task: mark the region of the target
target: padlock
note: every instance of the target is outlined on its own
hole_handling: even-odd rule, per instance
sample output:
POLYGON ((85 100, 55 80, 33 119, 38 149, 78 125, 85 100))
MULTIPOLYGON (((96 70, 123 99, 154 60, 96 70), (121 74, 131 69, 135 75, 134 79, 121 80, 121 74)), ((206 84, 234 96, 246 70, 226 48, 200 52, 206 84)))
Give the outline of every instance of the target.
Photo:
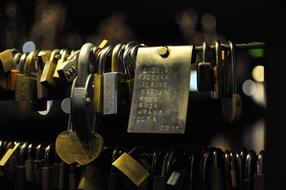
POLYGON ((257 159, 256 152, 253 150, 249 150, 246 156, 244 172, 244 179, 243 183, 244 185, 243 189, 246 190, 252 190, 254 186, 254 173, 256 173, 256 167, 257 159))
POLYGON ((59 75, 58 72, 59 68, 61 68, 62 67, 69 56, 70 55, 70 51, 66 49, 62 49, 60 52, 60 59, 58 59, 58 60, 55 71, 54 70, 53 78, 57 80, 61 77, 59 75))
POLYGON ((218 99, 222 97, 224 94, 224 83, 223 79, 224 79, 223 67, 222 54, 221 45, 219 41, 216 41, 215 44, 215 65, 213 68, 214 87, 214 90, 213 95, 212 93, 214 99, 218 99))
POLYGON ((149 171, 144 167, 143 167, 141 163, 140 163, 135 159, 131 156, 136 150, 136 149, 137 148, 133 149, 128 153, 124 153, 115 160, 112 164, 112 165, 126 176, 138 187, 142 184, 144 183, 144 182, 150 175, 149 171))
POLYGON ((212 54, 211 50, 205 41, 204 43, 203 41, 203 50, 202 55, 203 59, 202 62, 198 63, 197 68, 197 85, 198 91, 205 92, 209 92, 213 90, 213 67, 211 62, 212 58, 212 54))
POLYGON ((35 65, 36 58, 37 56, 37 52, 30 52, 26 58, 25 63, 21 62, 20 63, 20 72, 17 76, 17 80, 15 94, 16 100, 18 101, 19 105, 19 109, 22 111, 38 111, 45 110, 47 105, 45 101, 37 99, 37 81, 35 75, 36 70, 35 65), (24 70, 24 74, 22 73, 24 70))
POLYGON ((237 92, 236 65, 237 65, 235 51, 234 44, 233 46, 232 42, 227 42, 229 43, 229 47, 227 63, 225 64, 224 73, 224 78, 225 83, 224 88, 225 93, 223 97, 221 97, 221 103, 222 113, 225 120, 226 121, 231 123, 238 120, 240 118, 242 106, 242 101, 240 96, 237 92))
POLYGON ((108 60, 111 56, 112 48, 108 46, 109 47, 106 47, 99 52, 97 57, 98 59, 98 71, 94 76, 94 100, 95 112, 101 114, 103 113, 103 95, 104 97, 103 90, 104 80, 103 75, 105 71, 105 65, 108 60))
POLYGON ((32 143, 30 143, 27 148, 27 159, 25 161, 25 177, 27 184, 27 186, 31 188, 34 184, 33 183, 35 178, 34 177, 34 148, 32 143))
POLYGON ((34 161, 34 166, 33 170, 35 179, 35 183, 37 187, 37 188, 41 188, 42 180, 42 173, 41 175, 42 170, 41 169, 44 165, 45 160, 44 157, 44 148, 40 143, 36 148, 36 153, 34 161))
POLYGON ((63 63, 56 68, 60 78, 59 80, 61 80, 66 83, 70 83, 74 80, 78 73, 78 60, 79 52, 81 51, 77 50, 79 51, 72 51, 71 53, 63 63))
POLYGON ((118 58, 118 54, 123 45, 119 44, 114 47, 112 53, 111 68, 111 72, 105 72, 103 75, 103 114, 105 115, 109 115, 118 114, 120 113, 119 108, 120 110, 120 102, 123 98, 123 95, 122 82, 125 78, 125 74, 121 72, 119 67, 121 66, 119 61, 118 58))
POLYGON ((7 49, 7 50, 0 52, 0 73, 6 73, 13 69, 14 59, 14 55, 19 52, 18 51, 17 49, 7 49))
POLYGON ((135 59, 137 52, 133 54, 131 58, 131 56, 130 53, 132 49, 136 49, 138 48, 136 43, 134 42, 129 42, 129 43, 125 45, 123 50, 119 53, 122 55, 122 64, 123 64, 126 75, 126 78, 124 82, 125 84, 127 100, 128 100, 128 104, 130 105, 131 103, 133 91, 134 81, 134 69, 132 69, 132 65, 134 64, 135 66, 135 59))
POLYGON ((41 83, 41 79, 42 73, 46 62, 47 63, 50 59, 50 58, 52 51, 48 50, 43 50, 39 52, 38 57, 38 61, 36 63, 37 67, 36 68, 37 72, 36 70, 37 89, 37 98, 40 99, 44 99, 46 100, 50 98, 50 94, 49 91, 46 86, 41 83))
MULTIPOLYGON (((7 50, 1 53, 0 54, 2 54, 2 58, 0 55, 0 64, 2 64, 3 68, 2 69, 3 70, 1 74, 1 69, 0 70, 0 88, 2 88, 6 91, 15 91, 16 85, 16 78, 17 74, 19 71, 20 70, 16 69, 16 66, 19 62, 22 54, 18 52, 14 49, 9 49, 11 50, 7 50), (2 60, 3 58, 3 63, 1 63, 1 58, 2 60), (14 53, 14 51, 16 52, 18 53, 14 53), (13 56, 14 54, 14 57, 10 57, 13 56)), ((15 97, 10 97, 13 98, 15 97)))
POLYGON ((60 55, 59 56, 60 50, 58 49, 56 49, 52 51, 49 61, 46 62, 43 69, 40 81, 43 85, 50 86, 55 86, 55 81, 53 77, 54 72, 56 68, 56 65, 60 55))
POLYGON ((62 161, 60 164, 59 169, 59 173, 58 184, 57 189, 60 190, 68 190, 68 165, 62 161))
POLYGON ((25 174, 25 160, 27 157, 27 143, 24 143, 21 147, 18 154, 18 163, 16 167, 16 171, 14 184, 15 190, 24 190, 26 189, 25 174))
POLYGON ((254 190, 264 190, 264 172, 265 168, 264 170, 265 164, 264 155, 264 151, 261 151, 257 157, 256 172, 254 175, 254 190))
POLYGON ((45 148, 44 161, 44 166, 40 169, 42 170, 41 173, 42 186, 42 190, 50 190, 52 187, 52 156, 51 158, 52 153, 51 146, 49 145, 45 148))

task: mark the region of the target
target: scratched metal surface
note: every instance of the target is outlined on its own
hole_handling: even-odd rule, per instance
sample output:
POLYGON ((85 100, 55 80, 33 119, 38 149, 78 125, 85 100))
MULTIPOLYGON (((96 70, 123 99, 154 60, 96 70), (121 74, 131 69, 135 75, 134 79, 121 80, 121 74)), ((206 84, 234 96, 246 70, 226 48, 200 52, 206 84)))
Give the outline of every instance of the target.
POLYGON ((128 132, 133 133, 152 133, 175 134, 184 134, 185 128, 188 102, 190 75, 190 70, 192 51, 192 46, 169 46, 168 49, 169 53, 167 57, 163 57, 158 53, 161 47, 139 48, 137 56, 134 86, 131 109, 128 127, 128 132))

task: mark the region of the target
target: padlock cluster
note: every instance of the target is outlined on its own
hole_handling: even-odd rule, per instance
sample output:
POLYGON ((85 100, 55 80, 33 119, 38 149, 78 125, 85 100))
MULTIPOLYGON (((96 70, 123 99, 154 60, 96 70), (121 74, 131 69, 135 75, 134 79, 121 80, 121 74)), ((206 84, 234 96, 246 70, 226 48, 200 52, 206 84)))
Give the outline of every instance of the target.
MULTIPOLYGON (((118 44, 114 46, 109 46, 107 40, 103 40, 98 46, 94 45, 90 43, 84 44, 80 50, 57 49, 53 50, 36 50, 29 53, 22 53, 16 49, 8 49, 0 53, 0 89, 7 91, 14 92, 13 96, 3 97, 1 94, 1 99, 15 99, 19 104, 19 109, 23 111, 42 111, 46 109, 48 100, 62 99, 66 97, 74 97, 75 101, 71 103, 76 108, 80 104, 90 104, 93 110, 101 115, 114 115, 128 112, 131 102, 133 90, 137 51, 143 47, 148 49, 145 45, 134 42, 130 42, 126 44, 118 44), (81 96, 85 98, 76 98, 81 96)), ((227 44, 221 44, 218 40, 212 46, 205 43, 201 46, 189 46, 193 48, 192 55, 192 60, 187 60, 189 51, 182 55, 182 59, 196 65, 197 75, 197 87, 199 92, 210 92, 212 98, 217 99, 221 101, 223 115, 226 121, 233 122, 239 118, 241 110, 241 100, 237 91, 236 72, 236 55, 235 50, 237 47, 250 48, 257 46, 263 46, 263 43, 241 44, 234 44, 230 42, 227 44), (197 58, 202 56, 202 60, 197 58)), ((176 63, 180 56, 180 49, 169 52, 171 46, 165 46, 163 47, 158 47, 158 55, 172 62, 176 63), (174 58, 170 60, 170 56, 175 56, 174 58)), ((155 52, 144 55, 142 59, 146 58, 147 62, 150 57, 155 56, 155 52)), ((75 108, 75 115, 85 110, 84 116, 88 111, 85 109, 79 110, 75 108)), ((153 63, 160 60, 153 59, 153 63)), ((173 73, 180 75, 187 73, 173 73)), ((76 119, 81 123, 85 119, 80 120, 76 119)), ((157 78, 162 76, 156 75, 157 78)))
POLYGON ((170 145, 162 147, 150 147, 146 146, 126 147, 106 147, 104 151, 97 161, 91 164, 84 166, 76 164, 67 164, 59 159, 53 145, 24 142, 0 141, 0 157, 4 157, 0 160, 0 180, 1 188, 6 189, 24 190, 41 189, 45 190, 68 189, 91 189, 112 190, 139 189, 149 190, 176 189, 192 189, 196 190, 207 189, 241 189, 250 190, 263 189, 264 173, 264 152, 262 151, 258 154, 252 150, 243 149, 235 151, 223 151, 218 148, 195 149, 180 145, 170 145))

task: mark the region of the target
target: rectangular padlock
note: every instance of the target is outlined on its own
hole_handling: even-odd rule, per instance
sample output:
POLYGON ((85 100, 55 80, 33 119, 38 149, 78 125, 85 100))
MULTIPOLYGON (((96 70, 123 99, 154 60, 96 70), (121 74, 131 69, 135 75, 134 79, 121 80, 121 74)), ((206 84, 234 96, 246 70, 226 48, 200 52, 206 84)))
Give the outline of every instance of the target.
POLYGON ((56 72, 57 71, 60 78, 58 79, 60 80, 64 81, 62 82, 70 83, 74 80, 78 73, 78 61, 79 51, 74 51, 76 52, 71 52, 71 53, 65 61, 60 65, 56 68, 56 72))
POLYGON ((107 72, 103 74, 103 95, 104 93, 103 100, 103 114, 105 115, 109 115, 118 114, 119 112, 120 106, 120 102, 123 97, 122 94, 122 82, 125 78, 125 74, 121 72, 118 71, 120 71, 119 66, 120 68, 119 61, 119 60, 115 58, 118 57, 119 52, 122 45, 119 44, 119 45, 114 48, 112 52, 111 67, 111 72, 107 72))
POLYGON ((193 46, 170 46, 166 47, 142 47, 138 49, 136 61, 136 66, 134 84, 131 108, 129 119, 128 128, 128 133, 151 133, 174 134, 184 134, 185 132, 189 93, 190 73, 190 69, 192 58, 192 54, 193 46))
POLYGON ((46 62, 43 69, 40 82, 44 85, 49 86, 53 86, 55 85, 55 81, 53 77, 54 72, 56 68, 57 61, 58 61, 60 49, 56 49, 52 51, 49 61, 46 62))
POLYGON ((104 94, 103 90, 104 82, 104 77, 103 77, 105 70, 105 65, 108 60, 109 57, 112 49, 108 46, 102 50, 97 54, 97 58, 98 70, 97 74, 94 75, 94 107, 96 113, 103 113, 103 100, 104 94))
POLYGON ((0 73, 6 73, 13 69, 14 57, 14 55, 19 51, 15 49, 7 49, 7 50, 0 52, 0 73))
POLYGON ((150 174, 149 173, 142 165, 131 156, 129 154, 125 153, 123 153, 120 157, 113 162, 112 165, 125 175, 138 187, 148 178, 150 174))
POLYGON ((16 101, 18 101, 19 105, 19 109, 22 111, 41 111, 46 109, 46 103, 37 99, 37 82, 36 77, 31 74, 36 72, 35 64, 35 60, 36 52, 30 52, 26 59, 21 61, 20 71, 17 75, 16 87, 15 94, 16 101))

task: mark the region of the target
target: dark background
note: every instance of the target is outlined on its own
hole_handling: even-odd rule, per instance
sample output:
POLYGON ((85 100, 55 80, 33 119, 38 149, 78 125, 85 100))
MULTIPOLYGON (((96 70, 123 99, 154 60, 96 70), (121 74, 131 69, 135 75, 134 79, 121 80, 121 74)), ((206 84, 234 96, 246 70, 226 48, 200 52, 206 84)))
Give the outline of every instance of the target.
MULTIPOLYGON (((285 113, 277 110, 285 105, 282 100, 285 99, 285 92, 281 91, 281 85, 285 74, 280 67, 284 61, 284 56, 285 52, 284 43, 285 29, 283 29, 285 17, 282 3, 273 2, 271 3, 258 0, 246 1, 133 1, 132 3, 123 1, 100 1, 102 2, 70 1, 62 1, 67 11, 67 18, 64 31, 69 32, 79 32, 81 36, 86 37, 95 32, 98 24, 101 20, 111 15, 112 11, 123 11, 126 15, 128 25, 136 35, 138 41, 151 45, 176 44, 189 44, 181 33, 175 21, 174 16, 177 12, 189 8, 195 9, 199 15, 207 12, 214 14, 217 20, 217 32, 224 35, 228 39, 236 42, 267 41, 265 68, 266 66, 267 113, 257 114, 257 107, 251 103, 247 104, 254 109, 245 109, 243 122, 248 122, 258 117, 266 117, 267 121, 266 135, 267 167, 267 171, 266 185, 267 189, 284 189, 285 169, 285 155, 282 150, 284 145, 285 134, 283 130, 285 113), (280 63, 278 67, 276 63, 280 63)), ((48 118, 37 115, 24 114, 16 111, 12 102, 1 102, 0 113, 1 114, 0 133, 1 138, 13 139, 18 138, 23 140, 32 138, 36 141, 46 140, 48 141, 53 140, 57 133, 65 128, 67 116, 61 113, 54 114, 48 118)), ((202 144, 211 136, 220 131, 228 131, 228 134, 234 134, 236 147, 242 146, 242 142, 239 139, 243 125, 237 125, 235 130, 231 130, 219 127, 222 123, 221 118, 213 122, 217 115, 209 113, 208 118, 212 116, 208 124, 205 119, 198 118, 205 110, 200 110, 194 111, 197 115, 194 122, 193 129, 193 136, 186 138, 195 144, 202 144)), ((25 33, 32 24, 32 18, 34 18, 34 11, 35 1, 18 1, 24 26, 18 33, 25 33)), ((3 40, 3 23, 5 23, 5 18, 1 17, 0 46, 0 50, 10 48, 3 40)), ((3 17, 4 8, 8 0, 1 0, 0 13, 3 17)), ((18 41, 14 47, 21 49, 21 45, 29 38, 27 37, 18 41)), ((209 112, 217 109, 215 103, 211 103, 213 109, 208 109, 209 112)), ((63 48, 65 44, 60 40, 58 45, 63 48)), ((203 107, 201 104, 195 108, 203 107)), ((200 28, 200 24, 198 24, 198 31, 200 28)))

